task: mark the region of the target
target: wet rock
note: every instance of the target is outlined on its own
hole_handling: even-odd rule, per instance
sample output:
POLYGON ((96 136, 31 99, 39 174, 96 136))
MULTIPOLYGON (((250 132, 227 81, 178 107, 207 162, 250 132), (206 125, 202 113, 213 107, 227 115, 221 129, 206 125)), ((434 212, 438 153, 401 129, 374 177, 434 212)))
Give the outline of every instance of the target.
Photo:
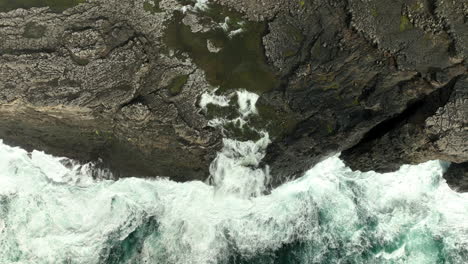
POLYGON ((466 129, 466 84, 463 80, 466 76, 465 61, 467 54, 462 47, 465 41, 466 23, 454 17, 461 11, 454 12, 443 4, 436 4, 437 8, 424 1, 420 11, 421 1, 414 1, 419 7, 415 12, 407 1, 396 1, 389 5, 387 1, 306 1, 301 7, 278 13, 274 20, 269 23, 269 32, 264 38, 265 52, 282 76, 283 84, 280 88, 262 95, 259 103, 277 113, 289 113, 287 119, 294 121, 284 127, 278 122, 276 135, 264 161, 269 164, 273 175, 273 186, 300 175, 316 163, 332 154, 344 151, 342 156, 353 169, 387 171, 396 169, 404 163, 417 163, 433 159, 461 162, 467 161, 465 141, 468 137, 466 129), (401 132, 388 133, 396 127, 402 127, 401 132))
MULTIPOLYGON (((1 9, 0 18, 0 135, 6 142, 86 161, 100 159, 120 176, 169 176, 176 180, 206 179, 210 162, 221 145, 221 132, 208 124, 209 118, 230 117, 236 109, 230 105, 222 110, 213 106, 203 112, 197 104, 201 94, 219 87, 217 94, 230 94, 238 88, 259 94, 257 105, 259 116, 249 116, 249 123, 254 128, 268 130, 272 141, 262 165, 269 165, 273 178, 272 187, 297 177, 316 163, 341 151, 342 157, 353 169, 385 171, 396 170, 402 163, 417 163, 432 159, 440 159, 461 164, 467 163, 467 83, 466 79, 467 5, 462 1, 423 0, 371 1, 314 0, 300 1, 278 0, 265 1, 237 0, 218 0, 208 8, 197 5, 192 1, 98 0, 84 3, 80 1, 58 11, 53 8, 1 9)), ((251 129, 246 133, 234 127, 229 135, 239 135, 240 139, 253 139, 259 135, 251 129)))
POLYGON ((464 163, 456 164, 458 163, 453 163, 453 165, 452 163, 446 172, 445 171, 444 177, 451 188, 452 188, 457 191, 462 192, 468 192, 468 163, 464 163))
POLYGON ((143 1, 114 1, 105 0, 85 3, 57 14, 47 8, 17 9, 0 15, 0 135, 7 143, 21 146, 29 150, 36 149, 82 161, 102 160, 102 165, 110 167, 116 176, 168 176, 175 180, 204 180, 208 175, 209 165, 221 143, 221 134, 214 129, 206 129, 208 122, 197 106, 197 98, 210 88, 202 72, 190 61, 167 56, 159 51, 165 23, 173 17, 170 13, 152 13, 145 10, 143 1), (177 76, 184 76, 182 82, 177 76))
POLYGON ((393 171, 399 168, 401 164, 415 164, 430 160, 438 159, 458 163, 466 162, 468 158, 468 85, 466 75, 450 82, 442 88, 427 96, 399 116, 395 117, 376 127, 358 144, 342 153, 342 157, 351 168, 366 171, 373 170, 383 172, 393 171))

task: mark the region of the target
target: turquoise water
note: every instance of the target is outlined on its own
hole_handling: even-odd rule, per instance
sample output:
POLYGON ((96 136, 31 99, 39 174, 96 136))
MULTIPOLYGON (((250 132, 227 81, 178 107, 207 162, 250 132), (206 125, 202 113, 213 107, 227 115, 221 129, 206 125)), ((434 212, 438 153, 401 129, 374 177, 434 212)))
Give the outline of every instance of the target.
MULTIPOLYGON (((301 179, 285 184, 264 196, 269 178, 268 168, 257 168, 269 143, 268 134, 257 131, 263 138, 256 142, 243 142, 225 139, 223 148, 211 165, 207 183, 199 182, 178 183, 165 179, 149 179, 127 178, 114 181, 103 171, 96 180, 91 165, 78 165, 66 159, 53 157, 37 151, 31 153, 0 143, 0 264, 96 263, 123 264, 155 263, 160 264, 245 264, 332 263, 351 264, 355 263, 462 264, 468 263, 468 193, 456 193, 448 187, 442 176, 446 164, 434 161, 414 166, 403 166, 398 172, 385 174, 353 172, 335 155, 313 167, 301 179)), ((230 120, 215 118, 208 123, 213 127, 249 126, 249 116, 259 113, 255 107, 258 96, 241 89, 229 95, 203 94, 199 107, 207 112, 210 104, 221 108, 238 104, 238 116, 230 120)), ((199 0, 197 5, 202 6, 206 1, 199 0)))
POLYGON ((226 140, 225 147, 211 167, 213 186, 201 182, 177 183, 165 179, 151 180, 132 178, 115 181, 91 179, 87 166, 64 167, 63 159, 52 157, 40 152, 27 153, 23 150, 0 144, 0 263, 257 263, 468 263, 468 194, 453 193, 442 178, 443 166, 436 160, 416 166, 403 166, 398 172, 386 174, 352 172, 336 157, 332 157, 315 166, 300 179, 282 186, 268 195, 260 195, 267 173, 263 170, 255 170, 248 167, 263 157, 259 154, 269 141, 264 137, 263 141, 244 143, 226 140))

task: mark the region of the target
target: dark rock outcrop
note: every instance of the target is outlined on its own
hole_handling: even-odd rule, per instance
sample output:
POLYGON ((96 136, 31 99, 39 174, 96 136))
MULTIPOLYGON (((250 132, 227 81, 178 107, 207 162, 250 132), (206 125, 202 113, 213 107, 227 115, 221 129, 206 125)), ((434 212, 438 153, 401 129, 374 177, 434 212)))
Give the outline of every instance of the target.
POLYGON ((401 164, 416 164, 430 160, 439 159, 459 163, 468 161, 468 75, 453 80, 445 86, 422 99, 402 114, 376 127, 366 135, 360 143, 342 153, 342 158, 353 168, 366 171, 371 170, 386 172, 398 169, 401 164))
MULTIPOLYGON (((273 139, 263 163, 270 166, 273 177, 272 187, 300 175, 316 163, 335 153, 342 152, 342 157, 353 169, 385 171, 395 170, 402 164, 438 159, 463 164, 468 161, 467 130, 468 103, 467 80, 468 6, 464 1, 420 0, 402 1, 316 0, 290 1, 214 0, 232 11, 218 5, 202 14, 176 11, 193 1, 159 0, 96 0, 63 10, 43 8, 19 9, 0 14, 0 137, 9 143, 85 161, 99 159, 123 176, 169 176, 176 180, 204 179, 207 175, 208 165, 221 145, 221 131, 208 126, 208 118, 232 116, 232 110, 213 107, 205 114, 197 104, 201 94, 216 86, 224 94, 243 88, 261 95, 257 105, 259 117, 251 117, 251 125, 268 131, 273 139), (232 38, 220 29, 221 24, 233 31, 244 30, 240 37, 232 38), (244 19, 233 9, 243 13, 244 19)), ((255 133, 235 132, 241 139, 255 138, 255 133)), ((453 179, 451 185, 464 184, 455 175, 453 179)), ((454 175, 467 166, 457 165, 454 175)))
POLYGON ((394 1, 390 4, 386 1, 303 1, 288 12, 280 12, 269 25, 269 32, 264 38, 266 54, 281 74, 284 84, 278 89, 261 96, 260 104, 274 108, 276 112, 289 113, 288 119, 293 121, 284 126, 276 125, 282 130, 269 149, 264 162, 271 165, 275 185, 290 178, 296 177, 319 161, 334 153, 344 151, 342 157, 353 169, 385 171, 394 170, 404 163, 418 163, 433 159, 439 159, 455 162, 467 162, 467 91, 465 62, 467 55, 466 46, 468 42, 466 18, 468 6, 460 1, 394 1))
MULTIPOLYGON (((165 21, 171 19, 173 13, 152 13, 145 10, 145 1, 92 1, 58 13, 48 8, 17 9, 0 15, 0 137, 7 143, 31 149, 45 150, 49 153, 85 161, 102 160, 104 166, 109 166, 119 176, 169 176, 176 180, 203 180, 207 177, 209 165, 220 145, 220 132, 207 126, 207 120, 196 105, 199 96, 208 89, 204 74, 189 60, 166 56, 160 50, 165 21), (183 82, 175 82, 183 76, 183 82)), ((181 8, 175 4, 170 9, 181 8)))
POLYGON ((450 166, 444 175, 444 177, 449 185, 450 186, 455 190, 461 192, 468 192, 468 163, 463 163, 457 164, 455 163, 450 165, 450 166))

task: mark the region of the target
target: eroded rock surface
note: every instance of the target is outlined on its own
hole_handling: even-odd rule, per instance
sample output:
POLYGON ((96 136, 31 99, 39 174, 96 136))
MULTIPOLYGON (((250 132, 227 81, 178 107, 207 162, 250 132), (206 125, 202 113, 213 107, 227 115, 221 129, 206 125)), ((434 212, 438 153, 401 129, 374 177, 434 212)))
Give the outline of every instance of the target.
MULTIPOLYGON (((263 163, 271 168, 274 186, 300 175, 316 163, 335 153, 342 152, 342 157, 353 169, 385 171, 396 170, 402 163, 417 163, 436 158, 464 165, 468 160, 467 107, 468 103, 467 82, 468 5, 464 1, 420 0, 403 1, 315 0, 219 0, 207 10, 204 1, 152 0, 95 0, 63 10, 40 8, 8 10, 0 15, 0 137, 9 143, 87 161, 99 158, 122 175, 169 176, 176 180, 205 179, 208 174, 208 165, 221 145, 221 131, 208 125, 210 118, 230 118, 235 109, 210 106, 207 112, 201 111, 198 103, 200 95, 217 87, 220 95, 240 88, 261 95, 257 105, 259 116, 248 117, 252 128, 268 130, 272 140, 263 163), (192 11, 198 7, 204 10, 202 14, 192 11)), ((229 127, 224 133, 243 140, 259 137, 256 131, 229 127)), ((462 184, 463 180, 454 180, 452 185, 462 184)))
POLYGON ((431 160, 438 159, 458 163, 462 163, 468 160, 468 79, 466 75, 452 81, 442 88, 427 96, 403 114, 376 127, 357 145, 343 152, 342 156, 352 168, 366 171, 371 170, 386 172, 398 169, 401 164, 415 164, 431 160))
POLYGON ((264 38, 266 54, 282 76, 283 84, 279 89, 265 94, 260 98, 260 104, 274 108, 277 113, 288 113, 289 123, 281 122, 277 126, 281 130, 268 151, 265 163, 270 165, 274 180, 273 185, 298 175, 329 155, 344 151, 342 157, 353 169, 385 171, 394 170, 404 163, 417 163, 433 159, 439 159, 455 162, 467 162, 466 143, 468 136, 466 116, 467 98, 466 69, 467 17, 467 5, 461 1, 419 1, 394 1, 390 4, 386 1, 301 1, 287 12, 280 12, 269 24, 269 32, 264 38))
MULTIPOLYGON (((209 88, 203 73, 188 59, 171 57, 160 51, 164 25, 172 16, 171 12, 152 13, 146 10, 144 1, 107 1, 85 3, 58 13, 46 8, 17 9, 0 15, 0 137, 7 143, 22 146, 28 149, 41 149, 49 153, 86 161, 101 159, 104 166, 110 166, 118 176, 169 176, 176 180, 203 180, 207 177, 209 165, 220 145, 221 133, 207 126, 207 120, 196 105, 199 96, 209 88), (177 84, 173 83, 181 76, 186 76, 177 84)), ((176 9, 182 6, 174 2, 165 2, 169 9, 176 9)))

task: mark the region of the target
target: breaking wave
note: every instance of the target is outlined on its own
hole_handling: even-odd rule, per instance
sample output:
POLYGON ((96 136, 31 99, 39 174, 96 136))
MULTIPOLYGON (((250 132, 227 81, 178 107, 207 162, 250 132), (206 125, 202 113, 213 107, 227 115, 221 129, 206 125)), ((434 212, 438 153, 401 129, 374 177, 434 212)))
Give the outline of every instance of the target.
POLYGON ((213 185, 198 182, 176 183, 166 179, 146 179, 94 180, 87 166, 70 165, 66 160, 35 151, 31 153, 0 143, 0 263, 250 263, 468 263, 468 193, 463 194, 452 191, 442 177, 444 166, 437 160, 414 166, 403 166, 398 172, 385 174, 353 172, 335 156, 321 162, 296 181, 290 182, 265 195, 263 187, 268 178, 268 170, 252 169, 262 157, 262 151, 269 141, 266 136, 257 142, 239 142, 226 139, 225 147, 211 167, 213 185))

